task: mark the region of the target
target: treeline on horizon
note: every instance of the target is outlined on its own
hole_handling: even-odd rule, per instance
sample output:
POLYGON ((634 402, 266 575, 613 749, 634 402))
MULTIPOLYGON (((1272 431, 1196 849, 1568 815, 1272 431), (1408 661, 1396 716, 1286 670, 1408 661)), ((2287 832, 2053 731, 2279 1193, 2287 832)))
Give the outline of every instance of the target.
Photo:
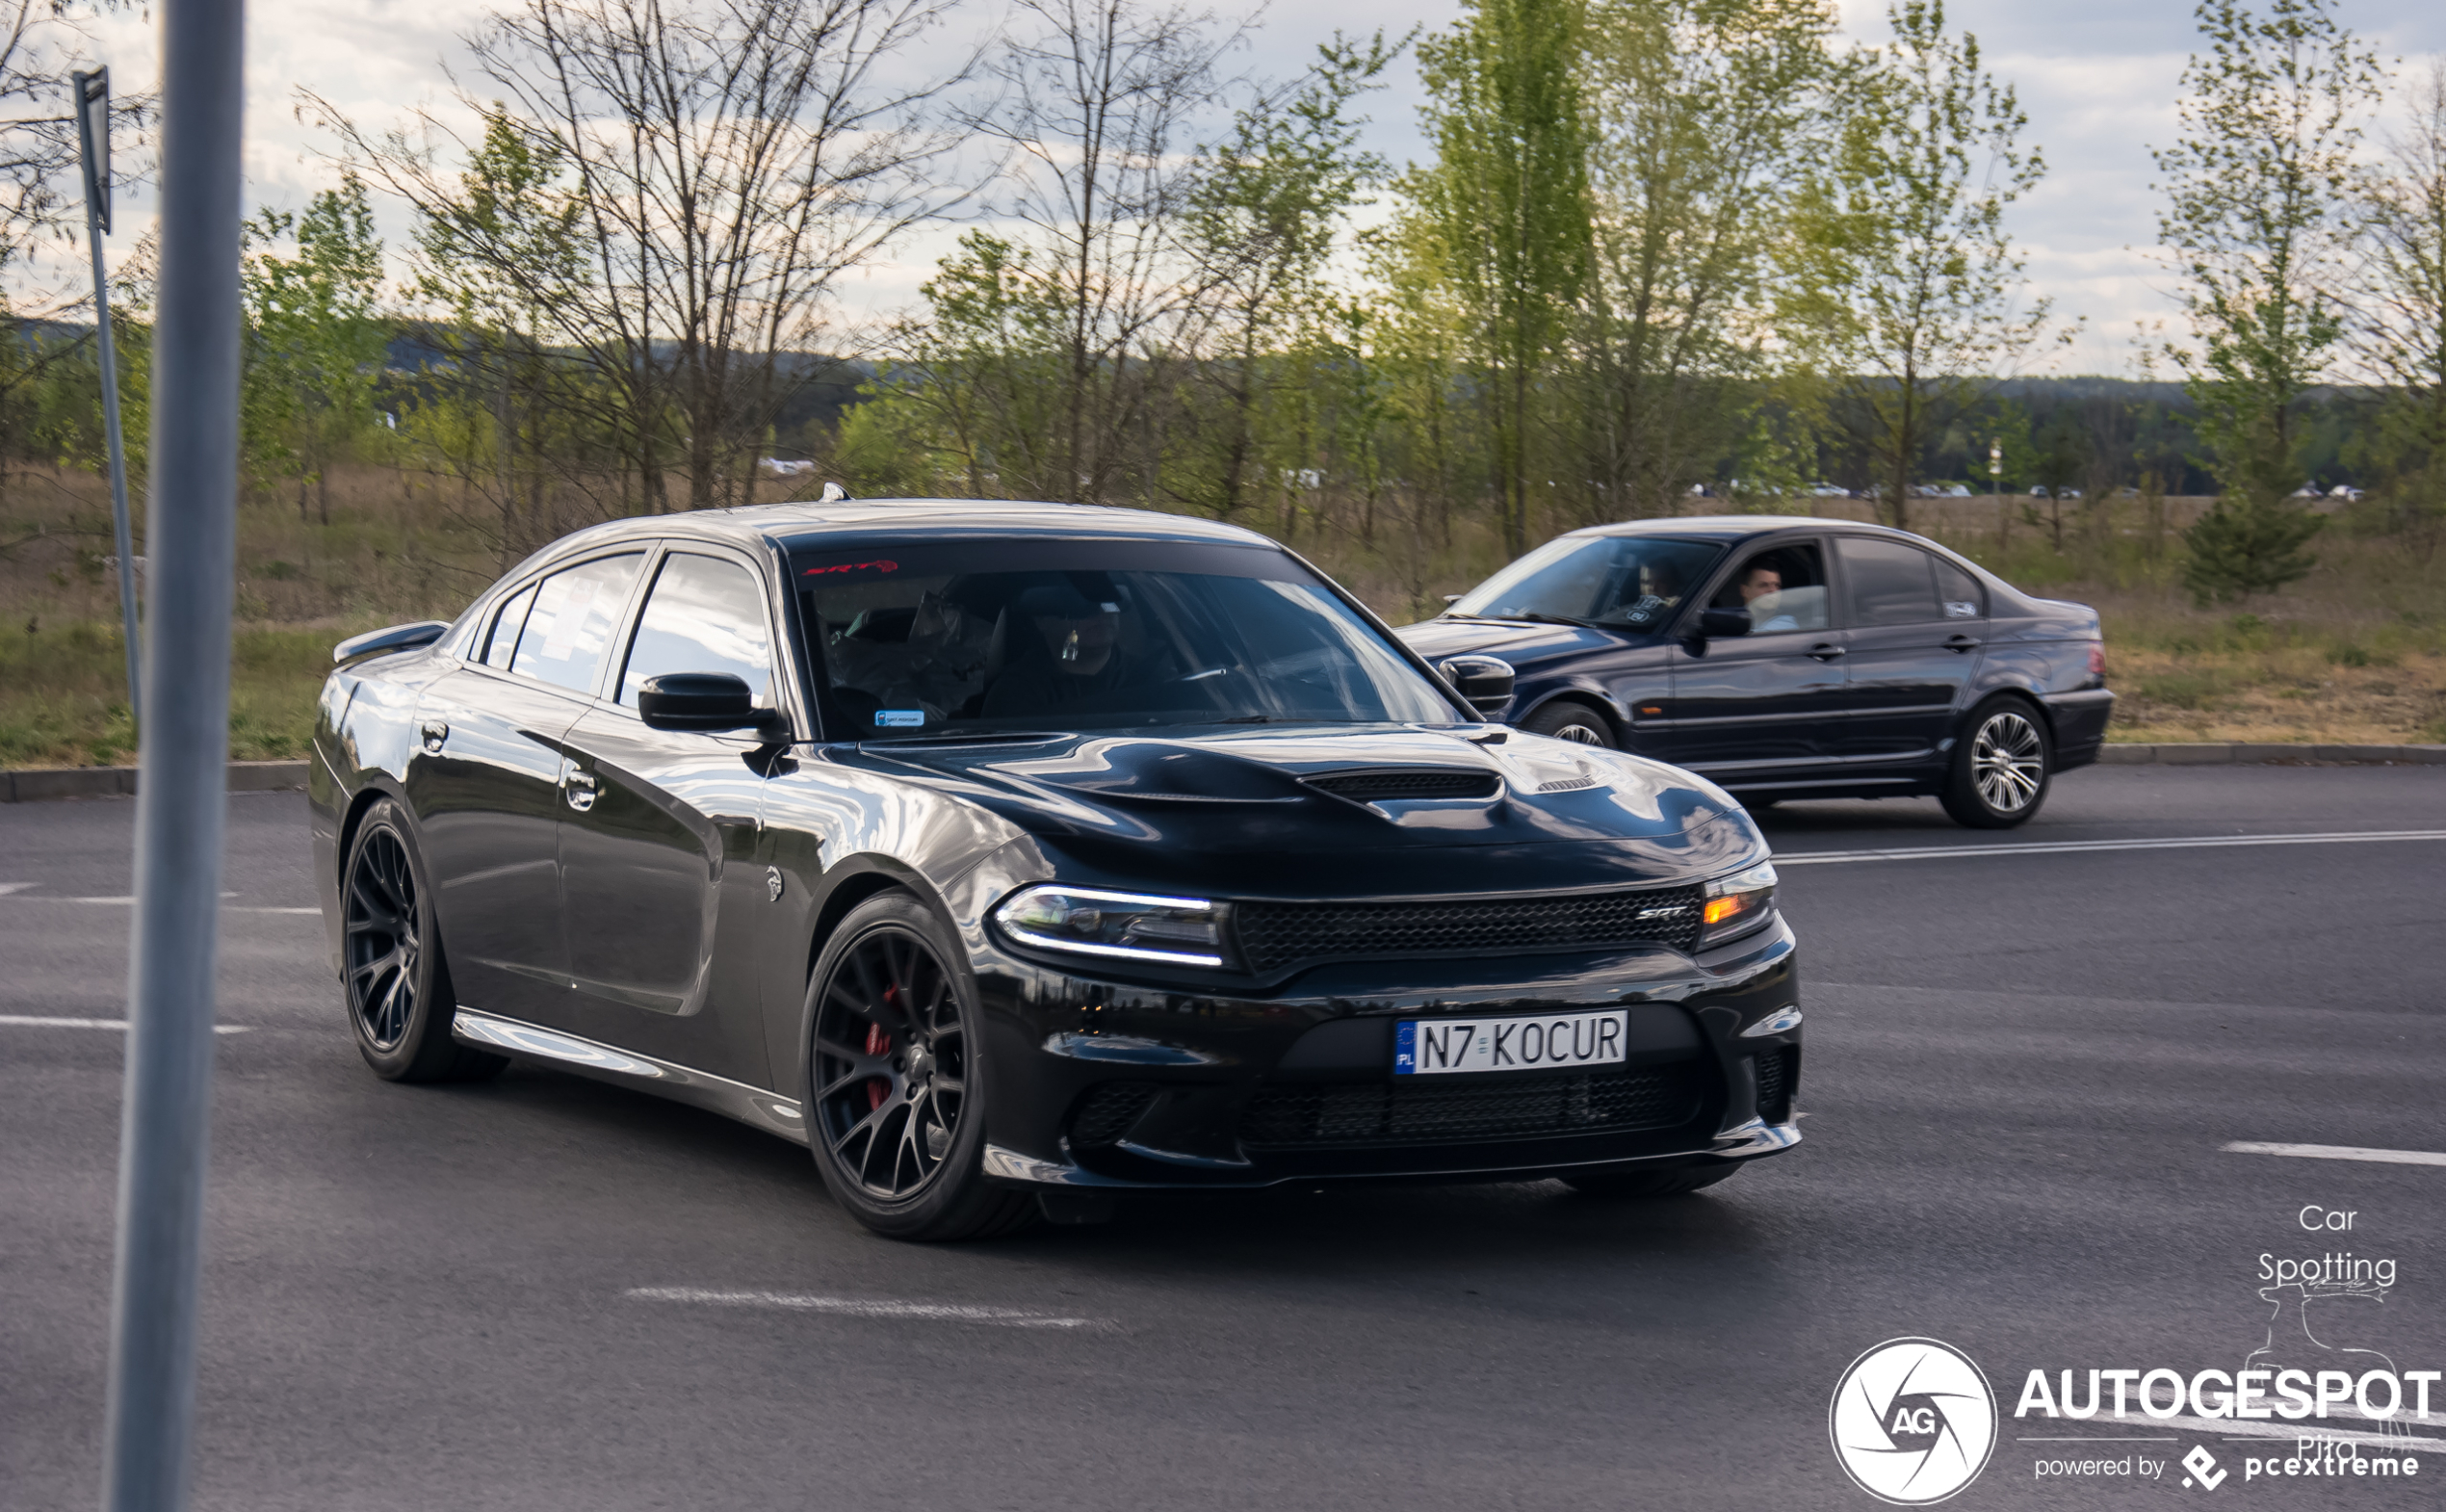
MULTIPOLYGON (((265 210, 247 222, 244 454, 252 488, 327 521, 335 466, 387 466, 450 508, 504 560, 593 519, 755 499, 761 457, 805 457, 856 493, 1032 497, 1191 510, 1303 540, 1424 551, 1470 528, 1514 554, 1557 528, 1709 508, 1797 510, 1828 484, 1859 492, 1906 529, 1923 485, 2011 488, 2218 496, 2186 535, 2185 582, 2204 603, 2275 588, 2308 572, 2321 518, 2297 495, 2341 482, 2376 489, 2392 528, 2435 534, 2446 485, 2446 74, 2402 80, 2337 21, 2333 0, 2202 0, 2175 141, 2158 149, 2160 250, 2181 306, 2140 358, 2167 381, 2028 377, 2076 324, 2030 293, 2006 214, 2047 171, 2017 95, 1935 0, 1894 0, 1885 45, 1843 46, 1828 0, 1472 0, 1450 28, 1329 42, 1301 77, 1269 83, 1231 72, 1242 29, 1143 0, 1021 0, 997 35, 955 56, 939 43, 952 0, 524 1, 493 11, 464 39, 473 65, 452 105, 363 120, 304 91, 298 109, 329 133, 335 180, 295 216, 265 210), (854 331, 836 325, 841 282, 926 224, 967 224, 910 309, 854 331), (1425 159, 1397 169, 1361 145, 1368 97, 1400 67, 1420 71, 1425 159), (387 195, 408 210, 409 243, 386 249, 373 209, 387 195)), ((45 305, 20 280, 0 359, 0 454, 23 461, 100 460, 91 345, 65 295, 45 305)), ((142 472, 150 256, 141 248, 117 274, 123 405, 142 472)), ((64 219, 24 197, 0 222, 22 274, 64 219)), ((35 81, 71 52, 18 43, 0 73, 35 81)))

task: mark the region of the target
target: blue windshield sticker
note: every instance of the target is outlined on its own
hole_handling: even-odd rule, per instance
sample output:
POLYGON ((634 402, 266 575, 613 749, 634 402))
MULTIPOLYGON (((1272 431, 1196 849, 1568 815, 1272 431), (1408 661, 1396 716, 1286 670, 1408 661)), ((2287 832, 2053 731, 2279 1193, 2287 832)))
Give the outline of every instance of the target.
POLYGON ((923 710, 878 710, 873 717, 878 727, 921 727, 925 723, 926 716, 923 710))

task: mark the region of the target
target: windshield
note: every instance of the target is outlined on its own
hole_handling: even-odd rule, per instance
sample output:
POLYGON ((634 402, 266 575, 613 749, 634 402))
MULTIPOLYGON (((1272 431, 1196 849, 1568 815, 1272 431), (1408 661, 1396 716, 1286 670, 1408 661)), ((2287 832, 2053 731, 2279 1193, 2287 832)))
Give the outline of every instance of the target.
POLYGON ((1722 548, 1715 544, 1683 539, 1635 536, 1564 536, 1522 556, 1455 603, 1446 614, 1463 617, 1553 619, 1639 630, 1659 630, 1687 594, 1697 590, 1722 548))
POLYGON ((1170 542, 977 540, 796 552, 791 560, 829 731, 863 740, 1003 729, 1087 729, 1219 722, 1461 723, 1461 712, 1368 624, 1292 559, 1268 549, 1170 542))

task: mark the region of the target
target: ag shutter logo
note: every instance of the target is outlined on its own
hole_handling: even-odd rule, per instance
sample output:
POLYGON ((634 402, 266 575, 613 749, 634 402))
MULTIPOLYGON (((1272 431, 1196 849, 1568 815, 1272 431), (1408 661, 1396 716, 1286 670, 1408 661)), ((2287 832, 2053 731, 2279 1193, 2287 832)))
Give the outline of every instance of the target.
POLYGON ((1838 1462, 1863 1492, 1897 1505, 1925 1505, 1942 1501, 1971 1483, 1986 1466, 1997 1437, 1995 1397, 1983 1372, 1965 1353, 1931 1338, 1902 1338, 1882 1343, 1855 1360, 1838 1382, 1830 1408, 1830 1437, 1838 1462))

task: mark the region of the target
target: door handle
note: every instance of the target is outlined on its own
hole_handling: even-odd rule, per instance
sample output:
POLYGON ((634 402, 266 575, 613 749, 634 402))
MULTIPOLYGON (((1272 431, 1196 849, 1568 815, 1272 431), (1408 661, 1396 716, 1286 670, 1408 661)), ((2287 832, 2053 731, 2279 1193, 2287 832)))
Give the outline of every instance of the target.
POLYGON ((1807 653, 1809 657, 1824 663, 1831 663, 1846 655, 1846 648, 1831 642, 1819 642, 1811 646, 1807 653))
POLYGON ((439 753, 443 747, 449 735, 449 727, 446 722, 438 720, 427 720, 422 723, 422 739, 424 749, 429 753, 439 753))
POLYGON ((1977 647, 1982 643, 1979 639, 1957 633, 1943 643, 1947 649, 1960 653, 1966 652, 1977 647))
POLYGON ((563 776, 564 797, 570 809, 583 813, 590 809, 596 799, 597 788, 594 774, 572 767, 563 776))

